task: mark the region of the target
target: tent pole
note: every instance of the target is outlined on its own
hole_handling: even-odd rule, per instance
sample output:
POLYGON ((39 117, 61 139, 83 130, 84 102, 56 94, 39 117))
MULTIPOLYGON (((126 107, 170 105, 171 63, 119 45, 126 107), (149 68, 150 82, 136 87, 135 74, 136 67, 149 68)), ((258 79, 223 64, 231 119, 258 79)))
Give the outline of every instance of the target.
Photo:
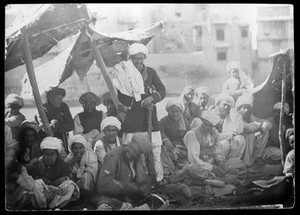
MULTIPOLYGON (((94 57, 96 60, 97 64, 99 67, 101 71, 105 81, 108 88, 113 101, 115 106, 116 106, 117 108, 120 103, 117 97, 117 95, 114 88, 110 78, 108 74, 107 69, 105 65, 104 61, 98 49, 94 40, 92 42, 90 37, 88 40, 89 44, 92 49, 94 57)), ((123 122, 125 117, 124 113, 119 113, 120 116, 123 122)))
POLYGON ((45 131, 48 137, 49 136, 53 136, 52 130, 51 129, 47 118, 45 113, 37 84, 32 61, 31 53, 29 45, 26 26, 21 29, 21 33, 23 38, 23 42, 22 42, 24 58, 26 66, 26 68, 32 89, 36 105, 43 124, 45 127, 45 131))
MULTIPOLYGON (((283 131, 283 127, 284 113, 284 108, 286 93, 286 62, 284 61, 283 65, 282 82, 282 87, 281 104, 280 118, 279 125, 279 138, 280 142, 281 158, 281 162, 283 166, 284 166, 286 154, 285 150, 286 150, 285 144, 284 143, 284 139, 285 135, 283 131)), ((284 57, 286 57, 285 55, 284 57)))

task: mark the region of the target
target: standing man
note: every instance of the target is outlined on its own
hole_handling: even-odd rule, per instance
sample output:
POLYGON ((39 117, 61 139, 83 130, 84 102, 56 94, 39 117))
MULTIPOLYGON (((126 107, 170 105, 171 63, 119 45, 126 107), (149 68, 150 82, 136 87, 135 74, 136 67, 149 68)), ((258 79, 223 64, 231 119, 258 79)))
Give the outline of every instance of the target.
POLYGON ((128 47, 128 52, 130 59, 127 61, 123 61, 115 66, 115 70, 113 82, 118 91, 118 99, 123 106, 119 106, 118 109, 123 109, 123 111, 127 110, 125 119, 122 127, 123 135, 122 142, 126 144, 127 142, 131 141, 133 134, 137 132, 147 133, 150 128, 151 132, 151 138, 154 161, 154 166, 156 174, 156 181, 159 183, 163 183, 163 172, 160 157, 162 142, 158 124, 157 112, 155 104, 165 98, 166 90, 164 85, 153 68, 144 65, 144 61, 148 54, 148 49, 142 44, 138 43, 134 43, 128 47), (148 121, 149 113, 152 113, 152 119, 151 128, 147 127, 149 126, 148 121), (153 107, 152 112, 148 110, 153 107))
MULTIPOLYGON (((43 104, 45 112, 49 122, 51 130, 52 130, 54 137, 56 137, 62 140, 63 142, 64 147, 64 151, 67 152, 68 150, 67 146, 68 142, 67 137, 68 139, 68 132, 72 131, 74 127, 74 122, 68 105, 62 101, 66 94, 65 90, 62 88, 54 87, 47 91, 46 93, 47 103, 43 104)), ((41 119, 39 118, 36 120, 38 121, 41 126, 42 124, 41 119)))

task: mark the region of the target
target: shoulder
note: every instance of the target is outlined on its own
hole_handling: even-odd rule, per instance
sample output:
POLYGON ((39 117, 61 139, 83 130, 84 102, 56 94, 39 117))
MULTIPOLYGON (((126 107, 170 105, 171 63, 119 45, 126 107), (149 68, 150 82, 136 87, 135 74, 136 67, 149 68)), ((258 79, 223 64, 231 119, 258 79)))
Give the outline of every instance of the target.
POLYGON ((166 116, 162 118, 161 118, 159 122, 160 123, 165 123, 166 122, 168 117, 166 116))
POLYGON ((69 109, 69 107, 67 103, 63 102, 62 103, 61 107, 65 109, 69 109))
POLYGON ((150 73, 156 73, 156 70, 151 67, 148 67, 147 65, 147 72, 150 73))

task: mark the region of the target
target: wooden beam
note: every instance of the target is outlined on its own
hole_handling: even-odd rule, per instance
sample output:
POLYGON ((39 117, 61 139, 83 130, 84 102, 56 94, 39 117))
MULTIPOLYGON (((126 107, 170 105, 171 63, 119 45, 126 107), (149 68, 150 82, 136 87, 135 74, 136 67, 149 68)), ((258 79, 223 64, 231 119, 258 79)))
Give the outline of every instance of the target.
MULTIPOLYGON (((113 101, 115 106, 116 106, 117 108, 120 103, 117 97, 117 95, 111 80, 108 74, 107 69, 105 65, 104 61, 98 49, 95 40, 91 41, 88 36, 88 41, 91 48, 92 48, 93 54, 96 60, 97 64, 101 71, 107 86, 113 101)), ((125 114, 123 113, 119 113, 120 116, 123 122, 124 122, 125 114)))
POLYGON ((29 45, 26 26, 21 29, 21 33, 23 38, 23 44, 22 42, 24 57, 26 68, 32 89, 36 105, 37 108, 43 124, 45 128, 45 131, 48 136, 53 136, 52 130, 51 129, 46 115, 43 106, 38 88, 33 66, 30 48, 29 45))
POLYGON ((286 148, 284 142, 285 135, 283 131, 283 126, 284 114, 284 107, 286 95, 286 61, 287 55, 284 55, 281 57, 285 58, 283 64, 282 80, 282 84, 281 101, 281 109, 280 114, 279 129, 280 151, 281 149, 281 162, 283 166, 284 166, 286 155, 286 148))

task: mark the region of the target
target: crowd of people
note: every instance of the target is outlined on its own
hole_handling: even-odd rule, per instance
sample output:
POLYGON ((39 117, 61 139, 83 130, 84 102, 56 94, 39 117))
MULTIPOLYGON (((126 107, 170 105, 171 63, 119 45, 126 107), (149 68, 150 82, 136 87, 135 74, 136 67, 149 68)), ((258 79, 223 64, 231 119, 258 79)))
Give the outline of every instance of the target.
POLYGON ((220 195, 232 192, 234 185, 242 184, 248 169, 258 165, 277 167, 271 171, 265 169, 265 180, 277 176, 294 177, 294 126, 288 119, 290 112, 289 104, 284 104, 284 117, 282 129, 286 134, 284 151, 287 155, 283 166, 281 165, 282 153, 278 134, 281 103, 276 103, 273 108, 274 116, 269 119, 259 119, 252 114, 253 96, 250 91, 254 86, 250 79, 242 72, 239 62, 230 62, 226 69, 231 77, 224 83, 222 92, 213 98, 207 86, 201 86, 195 89, 189 86, 185 87, 181 95, 167 101, 166 107, 167 115, 158 120, 156 104, 166 97, 166 88, 154 69, 143 64, 149 52, 143 44, 134 43, 128 47, 128 60, 115 65, 112 79, 120 104, 115 106, 109 92, 100 97, 92 92, 83 93, 79 100, 84 110, 72 117, 69 107, 63 100, 66 94, 64 89, 55 86, 46 92, 47 101, 43 105, 53 136, 47 135, 46 128, 38 113, 33 119, 27 119, 20 111, 24 104, 23 99, 14 93, 6 97, 5 104, 6 108, 5 119, 5 146, 6 208, 12 210, 56 209, 66 207, 74 202, 87 202, 93 205, 96 210, 150 210, 149 198, 155 194, 160 195, 161 202, 165 203, 168 198, 175 198, 180 195, 188 199, 198 194, 193 187, 204 185, 205 192, 220 195), (101 102, 107 107, 106 112, 95 109, 101 102), (123 122, 120 113, 126 114, 123 122))

